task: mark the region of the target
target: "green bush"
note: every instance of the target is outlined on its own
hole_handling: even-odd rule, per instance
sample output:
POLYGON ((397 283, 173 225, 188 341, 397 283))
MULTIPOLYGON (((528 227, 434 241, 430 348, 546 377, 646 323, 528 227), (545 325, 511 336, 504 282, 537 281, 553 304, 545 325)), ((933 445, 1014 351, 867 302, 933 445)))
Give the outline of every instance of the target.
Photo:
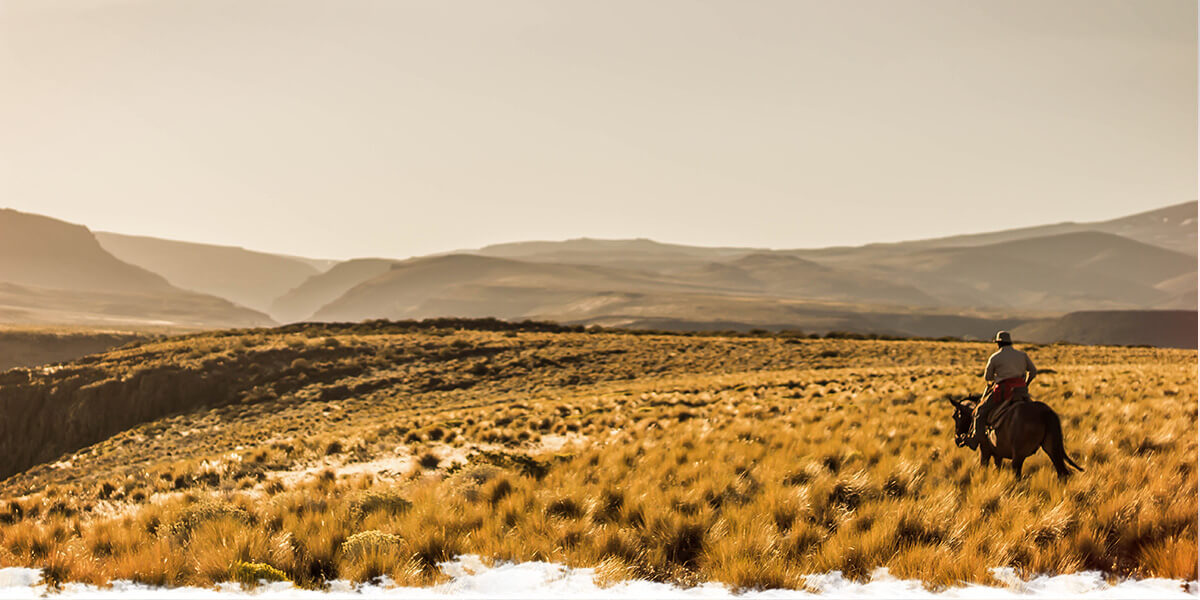
POLYGON ((287 576, 280 570, 270 565, 263 563, 237 561, 231 568, 231 578, 235 581, 248 585, 255 585, 264 582, 269 582, 288 581, 287 576))

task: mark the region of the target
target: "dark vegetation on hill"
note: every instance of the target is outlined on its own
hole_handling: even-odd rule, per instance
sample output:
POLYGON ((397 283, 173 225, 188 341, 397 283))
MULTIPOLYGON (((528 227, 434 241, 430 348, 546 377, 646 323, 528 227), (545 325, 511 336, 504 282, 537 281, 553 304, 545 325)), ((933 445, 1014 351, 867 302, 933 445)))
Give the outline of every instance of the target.
POLYGON ((144 333, 76 330, 0 329, 0 372, 16 367, 29 367, 73 360, 85 355, 103 352, 119 346, 146 339, 148 335, 144 333))
POLYGON ((998 330, 1009 329, 1024 321, 1020 319, 991 316, 940 314, 935 310, 895 312, 869 307, 796 302, 778 303, 768 306, 753 298, 732 298, 715 296, 687 297, 667 296, 652 303, 644 298, 609 297, 605 310, 594 315, 573 313, 553 314, 549 316, 565 323, 625 328, 686 332, 736 331, 803 331, 824 334, 839 332, 855 332, 860 334, 904 338, 937 338, 988 339, 998 330), (676 317, 659 317, 642 315, 667 314, 671 306, 676 317), (731 315, 730 319, 717 319, 710 315, 731 315))

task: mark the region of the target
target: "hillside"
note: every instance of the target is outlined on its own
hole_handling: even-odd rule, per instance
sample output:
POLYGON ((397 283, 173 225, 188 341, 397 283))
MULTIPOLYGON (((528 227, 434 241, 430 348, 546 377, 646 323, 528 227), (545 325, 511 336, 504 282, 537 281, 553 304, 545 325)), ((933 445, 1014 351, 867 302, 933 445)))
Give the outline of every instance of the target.
POLYGON ((604 263, 639 264, 672 264, 701 260, 715 260, 760 251, 753 248, 721 247, 705 247, 663 243, 647 239, 616 240, 580 238, 563 241, 532 241, 497 244, 466 252, 480 255, 540 262, 596 264, 604 263))
POLYGON ((1196 263, 1193 257, 1111 234, 1084 231, 1011 241, 988 245, 891 252, 884 256, 840 260, 834 263, 844 268, 852 266, 882 277, 891 277, 907 281, 949 305, 1070 311, 1091 308, 1150 308, 1173 297, 1172 292, 1155 286, 1196 272, 1196 263))
POLYGON ((121 261, 105 250, 87 228, 53 219, 5 209, 0 211, 0 323, 87 324, 91 325, 136 324, 200 326, 259 326, 273 323, 267 316, 216 297, 175 288, 160 275, 121 261))
POLYGON ((266 316, 234 305, 257 306, 284 322, 422 318, 443 316, 554 319, 562 322, 698 330, 799 329, 819 332, 838 330, 903 335, 976 337, 997 322, 1012 324, 1083 310, 1196 309, 1195 253, 1174 251, 1195 242, 1195 202, 1099 223, 1071 223, 930 240, 846 248, 779 251, 731 247, 696 247, 645 240, 582 239, 498 244, 470 253, 450 253, 400 260, 381 258, 349 260, 320 271, 329 262, 251 252, 242 249, 100 233, 100 245, 85 228, 7 210, 9 250, 0 259, 0 282, 5 282, 0 318, 15 322, 104 324, 111 323, 247 326, 271 323, 266 316), (104 251, 106 247, 146 268, 135 267, 104 251), (179 287, 208 292, 193 297, 179 287))
POLYGON ((641 293, 704 290, 704 285, 665 278, 652 273, 598 266, 530 262, 463 254, 414 259, 397 264, 384 273, 356 286, 314 314, 315 321, 352 321, 375 318, 403 319, 435 317, 495 317, 509 319, 528 318, 602 294, 626 291, 641 293))
POLYGON ((0 324, 24 326, 36 325, 59 326, 64 324, 97 328, 117 326, 178 330, 189 330, 219 327, 255 327, 273 324, 272 320, 265 315, 212 296, 180 291, 141 294, 131 293, 65 290, 29 287, 0 282, 0 324))
POLYGON ((1111 234, 1174 251, 1195 256, 1197 249, 1197 201, 1192 201, 1105 221, 1079 223, 1069 222, 989 232, 901 242, 869 244, 857 247, 837 247, 820 249, 787 251, 798 255, 829 260, 863 260, 891 253, 937 248, 983 246, 1028 239, 1091 231, 1111 234))
MULTIPOLYGON (((939 304, 935 298, 915 287, 861 272, 854 272, 832 267, 796 257, 772 253, 754 253, 726 262, 726 266, 741 270, 757 283, 763 293, 781 297, 868 303, 898 306, 933 306, 939 304)), ((733 285, 729 288, 734 291, 753 291, 755 287, 733 285)))
POLYGON ((1197 201, 1192 201, 1105 221, 1076 223, 1070 222, 901 242, 811 249, 787 249, 774 251, 763 248, 739 247, 705 247, 663 243, 645 239, 612 240, 584 238, 561 241, 534 241, 497 244, 473 250, 458 251, 484 255, 535 261, 592 264, 623 262, 655 263, 661 265, 723 260, 753 253, 778 252, 809 258, 820 262, 848 260, 861 261, 890 254, 937 248, 983 246, 1026 239, 1089 231, 1108 233, 1190 255, 1195 256, 1197 245, 1197 201))
POLYGON ((320 272, 317 268, 300 260, 234 247, 174 241, 148 237, 99 232, 96 237, 102 247, 120 260, 161 275, 174 286, 219 297, 256 310, 269 313, 273 300, 320 272))
POLYGON ((1197 312, 1193 310, 1181 311, 1087 311, 1070 313, 1055 319, 1036 320, 1022 324, 1011 331, 1017 339, 1043 343, 1063 341, 1079 344, 1104 345, 1145 345, 1170 348, 1186 348, 1195 349, 1197 345, 1197 312))
POLYGON ((1034 313, 1016 315, 992 312, 955 312, 932 309, 908 309, 854 304, 780 299, 767 297, 703 294, 656 294, 599 293, 565 305, 560 309, 542 314, 540 318, 571 324, 674 331, 749 331, 758 329, 776 331, 800 331, 812 333, 851 332, 897 336, 939 337, 948 336, 970 339, 987 339, 998 330, 1010 328, 1038 315, 1034 313))
POLYGON ((1085 224, 1084 228, 1113 234, 1193 256, 1197 255, 1197 200, 1090 225, 1085 224))
POLYGON ((338 579, 428 586, 446 578, 441 564, 463 555, 514 562, 539 561, 595 568, 601 583, 640 579, 690 586, 719 581, 738 589, 804 588, 807 574, 866 580, 876 568, 933 585, 995 582, 990 565, 1020 565, 1022 577, 1098 571, 1109 577, 1193 577, 1196 527, 1195 351, 1027 345, 1043 373, 1030 390, 1060 414, 1068 452, 1086 470, 1060 481, 1044 455, 1030 457, 1019 481, 1011 469, 980 468, 976 455, 955 446, 952 400, 978 388, 980 368, 993 346, 983 343, 667 335, 575 330, 548 324, 451 320, 435 322, 316 325, 207 333, 152 340, 48 369, 17 369, 0 375, 0 491, 0 558, 5 565, 43 567, 48 582, 129 580, 162 587, 244 580, 247 567, 316 590, 338 579))
POLYGON ((355 259, 338 263, 326 271, 311 277, 275 299, 270 306, 271 314, 283 322, 303 321, 312 317, 317 310, 341 296, 354 287, 388 271, 397 261, 386 259, 355 259))
POLYGON ((146 340, 149 336, 143 333, 124 331, 87 330, 78 328, 60 329, 0 328, 0 372, 17 367, 30 367, 74 360, 86 355, 103 352, 132 342, 146 340))
POLYGON ((331 292, 363 280, 312 314, 316 321, 351 321, 374 318, 418 318, 448 316, 551 319, 559 322, 693 330, 797 329, 820 332, 840 330, 898 335, 986 337, 998 329, 1053 311, 1102 308, 1119 309, 1187 305, 1187 286, 1196 269, 1193 257, 1106 233, 1078 232, 982 246, 896 252, 862 264, 845 261, 830 265, 782 253, 757 252, 717 261, 686 261, 666 270, 638 270, 613 266, 538 262, 467 255, 449 255, 398 262, 387 270, 385 263, 365 263, 352 269, 335 269, 312 282, 336 278, 339 284, 324 287, 331 292), (972 311, 953 307, 990 308, 988 317, 971 316, 972 311))
POLYGON ((114 292, 155 293, 172 291, 170 284, 161 276, 148 270, 125 263, 105 251, 87 228, 38 215, 23 213, 9 209, 0 209, 0 282, 44 288, 114 292))

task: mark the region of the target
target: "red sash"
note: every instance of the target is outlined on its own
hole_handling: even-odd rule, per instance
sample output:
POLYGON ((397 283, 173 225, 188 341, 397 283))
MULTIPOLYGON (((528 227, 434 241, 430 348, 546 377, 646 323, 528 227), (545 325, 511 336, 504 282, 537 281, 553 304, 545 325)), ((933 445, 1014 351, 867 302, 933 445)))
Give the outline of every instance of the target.
POLYGON ((1026 387, 1026 383, 1023 377, 1015 377, 1002 380, 995 383, 993 389, 993 394, 999 393, 1000 403, 1004 403, 1011 399, 1014 390, 1026 387))

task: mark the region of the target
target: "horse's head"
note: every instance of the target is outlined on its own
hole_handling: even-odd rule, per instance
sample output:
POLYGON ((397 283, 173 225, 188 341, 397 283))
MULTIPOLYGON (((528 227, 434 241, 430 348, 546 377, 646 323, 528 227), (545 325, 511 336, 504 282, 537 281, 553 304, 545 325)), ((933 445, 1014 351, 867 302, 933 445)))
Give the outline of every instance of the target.
POLYGON ((976 406, 979 396, 968 396, 965 400, 948 399, 955 411, 953 416, 955 423, 955 444, 960 447, 967 446, 969 441, 969 433, 973 416, 973 412, 976 406))

